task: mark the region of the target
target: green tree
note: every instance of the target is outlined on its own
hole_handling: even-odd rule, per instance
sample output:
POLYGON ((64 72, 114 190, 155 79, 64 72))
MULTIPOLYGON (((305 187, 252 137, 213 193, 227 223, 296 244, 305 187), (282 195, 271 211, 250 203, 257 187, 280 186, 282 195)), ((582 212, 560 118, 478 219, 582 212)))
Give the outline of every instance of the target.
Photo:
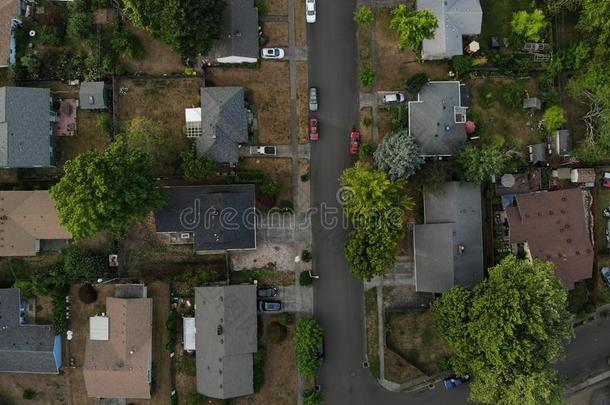
POLYGON ((472 57, 465 55, 457 55, 452 58, 451 62, 454 70, 458 74, 465 74, 470 70, 473 65, 474 61, 472 57))
POLYGON ((306 378, 314 378, 320 365, 318 353, 319 348, 322 342, 323 332, 319 324, 314 319, 302 319, 297 324, 294 336, 294 342, 297 355, 297 363, 298 369, 302 376, 306 378))
POLYGON ((123 136, 118 136, 112 144, 103 152, 95 150, 86 152, 65 163, 64 175, 59 182, 49 190, 58 210, 61 223, 68 229, 76 240, 95 235, 99 232, 105 230, 117 236, 121 236, 129 225, 137 220, 143 219, 153 211, 161 207, 164 200, 164 195, 161 189, 155 187, 151 169, 151 158, 140 150, 129 150, 123 136))
POLYGON ((382 142, 374 153, 374 159, 379 169, 387 171, 392 179, 401 178, 407 178, 414 174, 421 166, 425 162, 421 148, 409 134, 408 128, 399 131, 385 136, 382 142))
POLYGON ((541 34, 548 26, 548 22, 542 10, 536 9, 529 13, 523 10, 513 13, 513 17, 511 23, 512 28, 514 33, 520 37, 527 40, 540 41, 541 39, 541 34))
POLYGON ((391 11, 392 17, 390 23, 390 27, 398 32, 399 36, 399 45, 400 49, 409 48, 419 55, 421 52, 422 43, 424 39, 433 39, 435 30, 438 26, 438 20, 430 10, 421 10, 413 11, 404 4, 401 4, 391 11))
POLYGON ((66 33, 69 38, 75 41, 80 41, 89 39, 93 36, 94 32, 93 18, 86 0, 74 0, 68 4, 69 13, 66 30, 66 33))
POLYGON ((486 146, 476 146, 469 143, 459 155, 457 159, 458 163, 461 167, 466 181, 476 183, 487 181, 494 177, 503 173, 506 169, 510 160, 510 155, 506 152, 494 147, 486 146))
POLYGON ((36 294, 34 290, 32 281, 28 280, 16 280, 13 284, 12 288, 16 288, 20 290, 20 293, 22 297, 29 298, 36 296, 36 294))
POLYGON ((188 150, 181 153, 182 162, 181 167, 185 178, 190 181, 201 181, 209 178, 216 174, 217 168, 215 163, 207 156, 196 157, 194 150, 188 150))
POLYGON ((360 5, 354 13, 354 20, 360 25, 369 26, 373 23, 374 19, 374 15, 372 9, 367 5, 360 5))
POLYGON ((303 392, 303 405, 321 405, 323 401, 323 396, 321 391, 317 389, 308 389, 303 392))
POLYGON ((521 261, 510 255, 499 264, 489 270, 489 277, 470 290, 463 287, 454 287, 433 303, 432 309, 437 333, 447 343, 454 353, 452 364, 458 374, 471 373, 474 377, 471 387, 471 401, 485 404, 522 405, 562 404, 562 389, 553 366, 560 356, 572 333, 567 306, 567 292, 555 275, 553 263, 521 261))
POLYGON ((555 105, 546 109, 543 116, 545 129, 550 133, 552 133, 557 130, 562 126, 565 121, 564 111, 560 106, 555 105))
POLYGON ((423 87, 430 81, 428 77, 425 73, 421 72, 417 73, 406 80, 405 85, 406 89, 413 95, 418 94, 423 87))
POLYGON ((384 274, 392 270, 395 262, 395 257, 399 250, 398 242, 402 236, 402 232, 382 226, 380 227, 358 227, 350 232, 346 243, 345 252, 346 258, 350 266, 350 271, 360 279, 369 281, 375 276, 384 274))

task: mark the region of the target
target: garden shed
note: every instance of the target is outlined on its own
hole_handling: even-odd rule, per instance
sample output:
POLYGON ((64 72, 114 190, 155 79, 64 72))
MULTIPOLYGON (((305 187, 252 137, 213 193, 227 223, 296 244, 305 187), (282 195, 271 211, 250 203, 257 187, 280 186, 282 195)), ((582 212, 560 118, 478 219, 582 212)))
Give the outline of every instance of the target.
POLYGON ((530 97, 523 100, 523 109, 534 109, 541 110, 542 108, 542 102, 539 98, 535 97, 530 97))

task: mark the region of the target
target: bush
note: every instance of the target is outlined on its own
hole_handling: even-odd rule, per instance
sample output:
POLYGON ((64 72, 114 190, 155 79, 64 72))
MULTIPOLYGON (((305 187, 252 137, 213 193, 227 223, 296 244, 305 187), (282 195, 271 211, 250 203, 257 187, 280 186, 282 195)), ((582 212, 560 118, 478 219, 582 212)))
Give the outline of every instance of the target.
POLYGON ((264 346, 259 346, 258 351, 253 354, 253 380, 254 392, 259 392, 262 387, 264 383, 264 374, 265 354, 265 350, 264 346))
POLYGON ((368 116, 366 116, 362 118, 362 124, 363 126, 368 128, 369 126, 370 128, 373 123, 373 121, 372 117, 368 116))
POLYGON ((272 198, 277 196, 279 192, 279 187, 277 183, 272 180, 268 178, 265 178, 262 183, 260 187, 260 192, 264 194, 269 197, 273 197, 272 198))
POLYGON ((308 181, 310 178, 310 172, 308 172, 300 176, 301 181, 304 182, 308 181))
POLYGON ((267 7, 266 0, 254 0, 254 4, 257 9, 258 9, 258 13, 259 15, 263 15, 267 13, 267 7))
POLYGON ((465 74, 470 70, 473 65, 473 60, 470 56, 462 55, 457 55, 452 58, 452 64, 453 68, 457 74, 465 74))
POLYGON ((52 310, 52 325, 55 335, 63 335, 68 329, 68 322, 67 315, 68 309, 67 304, 65 298, 65 293, 59 289, 53 293, 52 302, 53 309, 52 310))
POLYGON ((359 158, 367 158, 373 155, 373 146, 369 143, 368 142, 362 144, 359 150, 359 158))
POLYGON ((267 337, 268 341, 275 344, 279 344, 285 340, 287 336, 287 327, 277 322, 271 322, 267 327, 267 337))
POLYGON ((304 391, 303 394, 303 405, 321 405, 323 401, 323 396, 321 391, 317 389, 313 388, 314 389, 309 389, 304 391))
POLYGON ((310 276, 308 271, 302 271, 300 274, 299 278, 299 282, 300 286, 308 286, 312 285, 313 281, 313 278, 310 276))
POLYGON ((308 263, 312 260, 312 255, 310 251, 308 250, 303 250, 301 254, 301 259, 302 257, 303 262, 308 263))
POLYGON ((20 290, 20 294, 22 297, 29 298, 36 296, 36 295, 33 288, 33 283, 29 280, 18 280, 14 282, 12 287, 20 290))
POLYGON ((313 378, 316 374, 320 364, 318 353, 319 348, 322 342, 323 333, 321 328, 315 320, 311 319, 302 319, 297 325, 295 332, 294 339, 295 348, 297 353, 297 361, 298 369, 302 376, 306 378, 313 378))
POLYGON ((375 82, 376 72, 374 68, 370 65, 364 65, 366 66, 362 66, 360 74, 360 80, 362 85, 366 87, 371 87, 373 86, 375 82))
POLYGON ((547 131, 551 133, 557 130, 561 127, 565 120, 564 111, 559 105, 555 105, 548 108, 544 113, 544 125, 547 131))
POLYGON ((290 325, 293 321, 293 317, 289 313, 283 312, 278 315, 278 320, 279 324, 286 326, 290 325))
POLYGON ((406 88, 409 93, 413 94, 417 94, 423 87, 423 86, 429 82, 429 78, 426 74, 422 72, 423 73, 418 73, 410 77, 405 83, 406 88))
POLYGON ((217 169, 215 163, 207 156, 196 157, 193 150, 189 150, 181 153, 181 161, 182 159, 181 167, 185 178, 190 181, 199 181, 206 180, 214 175, 217 169))
POLYGON ((438 371, 442 372, 443 371, 447 371, 451 369, 451 365, 450 360, 447 356, 443 356, 439 358, 438 358, 436 362, 436 364, 438 371))
POLYGON ((277 204, 277 208, 281 211, 279 212, 286 213, 293 212, 294 210, 293 202, 288 200, 282 200, 277 204))
POLYGON ((98 296, 96 289, 90 284, 83 284, 79 289, 79 293, 78 291, 80 301, 86 304, 90 304, 96 301, 98 296))
POLYGON ((194 287, 204 285, 210 283, 217 282, 225 279, 225 274, 221 272, 212 270, 207 268, 200 270, 191 270, 184 273, 178 277, 178 280, 187 284, 194 287))
POLYGON ((107 267, 106 257, 75 245, 75 243, 67 246, 62 250, 62 254, 64 261, 64 270, 67 278, 71 281, 81 277, 86 277, 86 278, 103 275, 107 267))
POLYGON ((502 85, 500 89, 500 100, 504 107, 509 108, 514 110, 521 108, 524 95, 524 90, 520 83, 511 83, 510 84, 502 85))
POLYGON ((33 400, 36 394, 32 389, 24 389, 22 395, 22 399, 27 400, 33 400))
POLYGON ((374 20, 374 15, 371 8, 366 5, 361 5, 354 13, 354 21, 358 23, 359 25, 370 26, 374 20))

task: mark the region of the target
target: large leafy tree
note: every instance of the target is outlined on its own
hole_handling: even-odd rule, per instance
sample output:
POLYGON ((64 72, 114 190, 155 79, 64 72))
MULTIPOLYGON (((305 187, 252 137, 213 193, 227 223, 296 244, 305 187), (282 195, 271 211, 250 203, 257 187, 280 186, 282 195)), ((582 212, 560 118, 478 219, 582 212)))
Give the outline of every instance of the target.
POLYGON ((471 400, 478 403, 504 405, 523 405, 562 404, 562 390, 553 366, 561 354, 572 333, 567 306, 567 292, 555 275, 553 264, 539 261, 529 262, 509 256, 496 266, 490 269, 488 278, 470 290, 459 286, 451 289, 435 302, 432 309, 437 333, 449 345, 453 352, 452 364, 458 374, 471 373, 474 377, 471 387, 471 400))
POLYGON ((382 170, 386 170, 392 179, 401 178, 407 178, 412 175, 420 168, 424 161, 424 159, 421 148, 409 134, 408 130, 404 129, 395 133, 385 136, 382 142, 374 153, 374 159, 378 167, 382 170))
POLYGON ((399 48, 410 48, 418 55, 421 51, 423 39, 433 39, 435 30, 438 26, 438 20, 430 10, 421 10, 413 11, 404 4, 401 4, 391 11, 392 17, 390 23, 390 27, 398 32, 399 38, 399 48))
POLYGON ((309 378, 315 377, 316 372, 320 366, 318 351, 321 345, 323 336, 323 331, 319 324, 314 319, 303 319, 298 322, 295 330, 294 341, 297 357, 297 363, 298 369, 302 376, 309 378))
POLYGON ((174 51, 185 57, 191 57, 207 53, 210 49, 214 40, 220 36, 221 18, 225 5, 225 0, 199 0, 195 1, 185 0, 123 0, 124 10, 135 25, 145 29, 155 37, 160 38, 170 45, 174 51))
POLYGON ((50 191, 59 213, 61 223, 70 231, 75 239, 91 236, 101 231, 105 230, 120 237, 132 222, 146 217, 150 212, 160 207, 164 200, 162 191, 154 186, 154 180, 151 171, 151 159, 147 154, 139 150, 129 150, 123 136, 119 136, 105 151, 101 152, 95 150, 84 153, 69 161, 64 166, 65 175, 50 191))
POLYGON ((551 133, 555 131, 561 127, 565 120, 564 111, 559 105, 555 105, 548 108, 544 113, 544 125, 547 131, 551 133))
POLYGON ((496 147, 488 146, 476 146, 470 143, 464 149, 457 158, 457 160, 462 169, 466 181, 478 183, 490 180, 493 177, 502 174, 506 169, 511 158, 510 155, 496 147))
POLYGON ((529 13, 523 10, 513 13, 511 24, 513 31, 518 36, 528 40, 539 41, 541 40, 541 34, 548 26, 548 22, 542 10, 536 9, 529 13))

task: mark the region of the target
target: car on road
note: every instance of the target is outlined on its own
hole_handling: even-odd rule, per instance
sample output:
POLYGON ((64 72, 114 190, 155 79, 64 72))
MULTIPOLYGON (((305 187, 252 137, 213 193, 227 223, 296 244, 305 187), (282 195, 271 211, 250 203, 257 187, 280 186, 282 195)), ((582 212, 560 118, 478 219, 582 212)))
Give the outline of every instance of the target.
POLYGON ((281 311, 282 307, 282 305, 280 301, 274 300, 258 300, 257 303, 259 311, 264 312, 277 312, 281 311))
POLYGON ((405 97, 404 94, 400 93, 389 93, 391 94, 387 94, 383 95, 382 100, 384 104, 388 104, 401 103, 405 101, 405 97))
POLYGON ((350 134, 349 141, 349 151, 350 155, 358 155, 359 150, 361 143, 361 135, 357 130, 353 129, 350 134))
POLYGON ((457 376, 453 376, 444 380, 443 382, 446 389, 451 389, 459 386, 469 381, 471 377, 467 374, 461 377, 457 376))
POLYGON ((271 286, 259 286, 257 289, 257 296, 263 298, 271 298, 275 297, 279 294, 279 290, 277 287, 271 286))
POLYGON ((250 154, 253 155, 276 155, 278 149, 274 146, 251 146, 250 149, 250 154))
POLYGON ((306 0, 306 19, 307 23, 315 23, 316 21, 316 0, 306 0))
POLYGON ((280 48, 263 48, 261 52, 261 57, 264 59, 283 59, 285 55, 284 49, 280 48))
POLYGON ((315 87, 311 87, 309 91, 309 110, 315 113, 318 109, 318 95, 317 88, 315 87))
POLYGON ((310 119, 309 134, 309 139, 313 141, 317 140, 319 139, 318 124, 318 119, 315 117, 311 117, 310 119))
POLYGON ((605 283, 609 286, 610 286, 610 268, 608 267, 602 267, 600 271, 600 272, 605 283))

